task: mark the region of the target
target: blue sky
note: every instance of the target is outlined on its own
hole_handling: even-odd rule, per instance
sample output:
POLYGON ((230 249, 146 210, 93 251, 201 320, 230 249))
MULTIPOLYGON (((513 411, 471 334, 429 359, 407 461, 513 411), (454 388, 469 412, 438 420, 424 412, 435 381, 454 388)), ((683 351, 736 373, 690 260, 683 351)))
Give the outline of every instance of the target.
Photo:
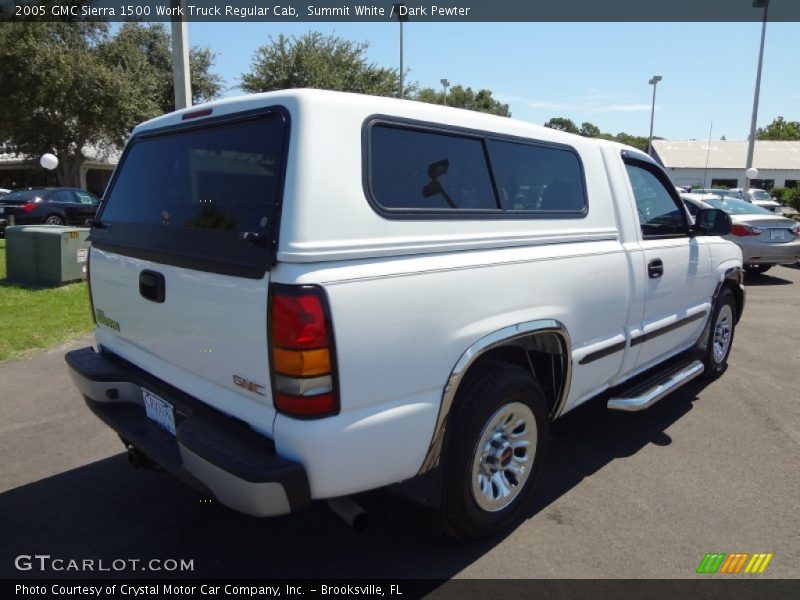
MULTIPOLYGON (((446 76, 451 83, 491 89, 497 97, 510 104, 513 117, 540 124, 554 116, 567 116, 578 124, 589 120, 604 131, 648 134, 652 88, 647 82, 654 73, 664 76, 658 87, 654 135, 673 139, 706 139, 713 119, 713 138, 745 139, 749 132, 761 23, 417 23, 411 22, 405 25, 405 64, 410 70, 408 77, 426 87, 440 87, 439 80, 446 76)), ((230 89, 237 85, 240 74, 248 69, 254 50, 279 34, 298 35, 313 29, 370 44, 369 59, 382 66, 398 67, 398 25, 394 23, 189 23, 190 44, 207 45, 218 54, 216 68, 230 89)), ((789 120, 800 120, 800 23, 768 23, 758 123, 764 125, 780 114, 789 120)), ((239 95, 241 90, 229 89, 225 95, 239 95)))

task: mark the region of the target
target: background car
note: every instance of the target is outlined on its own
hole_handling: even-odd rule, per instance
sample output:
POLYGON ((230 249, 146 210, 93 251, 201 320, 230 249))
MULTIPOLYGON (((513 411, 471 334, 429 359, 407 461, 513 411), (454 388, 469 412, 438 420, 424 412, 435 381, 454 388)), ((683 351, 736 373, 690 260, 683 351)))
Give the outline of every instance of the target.
POLYGON ((737 195, 737 197, 755 205, 775 213, 781 214, 781 205, 772 197, 768 191, 756 188, 750 188, 745 192, 740 188, 735 188, 728 191, 737 195))
POLYGON ((0 197, 0 232, 4 232, 6 226, 26 224, 73 225, 85 225, 87 219, 94 218, 100 203, 98 198, 85 190, 74 188, 34 188, 10 192, 0 197))
POLYGON ((10 192, 11 190, 4 188, 0 188, 0 196, 2 196, 10 192))
POLYGON ((690 190, 690 193, 700 195, 707 196, 720 197, 718 198, 732 197, 741 199, 741 194, 732 190, 725 189, 709 188, 695 188, 690 190))
POLYGON ((711 198, 698 194, 683 194, 681 197, 689 212, 693 217, 702 208, 718 208, 730 215, 733 224, 731 234, 723 237, 741 246, 745 270, 752 273, 764 273, 776 264, 792 264, 800 259, 800 225, 792 219, 778 216, 767 210, 737 198, 711 198))

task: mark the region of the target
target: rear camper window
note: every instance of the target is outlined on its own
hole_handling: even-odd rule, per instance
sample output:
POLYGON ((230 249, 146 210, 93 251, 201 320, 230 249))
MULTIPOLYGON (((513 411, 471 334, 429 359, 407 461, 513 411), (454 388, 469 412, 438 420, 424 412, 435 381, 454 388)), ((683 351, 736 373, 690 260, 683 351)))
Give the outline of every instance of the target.
POLYGON ((124 246, 123 254, 145 253, 144 258, 211 271, 248 271, 250 276, 263 275, 275 234, 277 209, 280 199, 286 131, 285 119, 280 112, 272 112, 259 117, 144 135, 132 141, 112 182, 100 219, 104 227, 93 230, 92 239, 95 246, 114 245, 114 251, 124 246))
POLYGON ((452 135, 388 126, 375 126, 372 130, 371 148, 372 168, 372 188, 376 200, 381 207, 390 210, 404 209, 429 211, 448 210, 495 210, 497 206, 482 140, 452 135))
POLYGON ((402 123, 375 123, 369 129, 367 176, 367 191, 374 208, 389 218, 430 218, 433 214, 443 218, 583 218, 588 212, 583 170, 578 154, 568 146, 472 131, 440 130, 402 123))
POLYGON ((585 209, 586 203, 581 166, 575 151, 554 147, 492 140, 489 146, 491 161, 493 165, 502 207, 506 210, 551 213, 582 213, 585 209))

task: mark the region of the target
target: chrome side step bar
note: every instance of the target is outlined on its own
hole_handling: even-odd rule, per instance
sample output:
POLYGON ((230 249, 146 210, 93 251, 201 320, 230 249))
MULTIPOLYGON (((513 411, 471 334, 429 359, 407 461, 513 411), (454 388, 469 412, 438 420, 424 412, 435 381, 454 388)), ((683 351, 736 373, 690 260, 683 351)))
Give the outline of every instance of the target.
POLYGON ((655 384, 642 390, 634 396, 626 397, 613 397, 608 400, 607 408, 611 410, 632 411, 640 411, 648 408, 669 394, 702 374, 705 368, 701 361, 696 360, 662 380, 657 380, 655 384))

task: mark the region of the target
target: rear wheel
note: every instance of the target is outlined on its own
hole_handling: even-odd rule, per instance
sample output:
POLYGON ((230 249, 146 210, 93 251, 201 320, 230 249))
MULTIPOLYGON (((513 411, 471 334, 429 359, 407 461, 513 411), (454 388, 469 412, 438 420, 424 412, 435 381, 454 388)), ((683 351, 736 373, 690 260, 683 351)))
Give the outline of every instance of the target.
POLYGON ((750 264, 752 265, 745 265, 745 271, 752 274, 762 274, 766 272, 770 269, 772 265, 750 264))
POLYGON ((727 368, 727 362, 732 346, 734 337, 736 306, 733 294, 728 288, 723 288, 714 307, 704 363, 705 367, 705 375, 710 378, 719 377, 727 368))
POLYGON ((50 225, 64 225, 64 221, 60 216, 56 215, 51 215, 45 220, 45 224, 50 225))
POLYGON ((488 361, 469 377, 459 390, 447 447, 445 485, 445 527, 450 534, 459 538, 480 538, 512 528, 523 518, 543 463, 548 433, 548 414, 542 390, 530 373, 521 367, 498 361, 488 361))

